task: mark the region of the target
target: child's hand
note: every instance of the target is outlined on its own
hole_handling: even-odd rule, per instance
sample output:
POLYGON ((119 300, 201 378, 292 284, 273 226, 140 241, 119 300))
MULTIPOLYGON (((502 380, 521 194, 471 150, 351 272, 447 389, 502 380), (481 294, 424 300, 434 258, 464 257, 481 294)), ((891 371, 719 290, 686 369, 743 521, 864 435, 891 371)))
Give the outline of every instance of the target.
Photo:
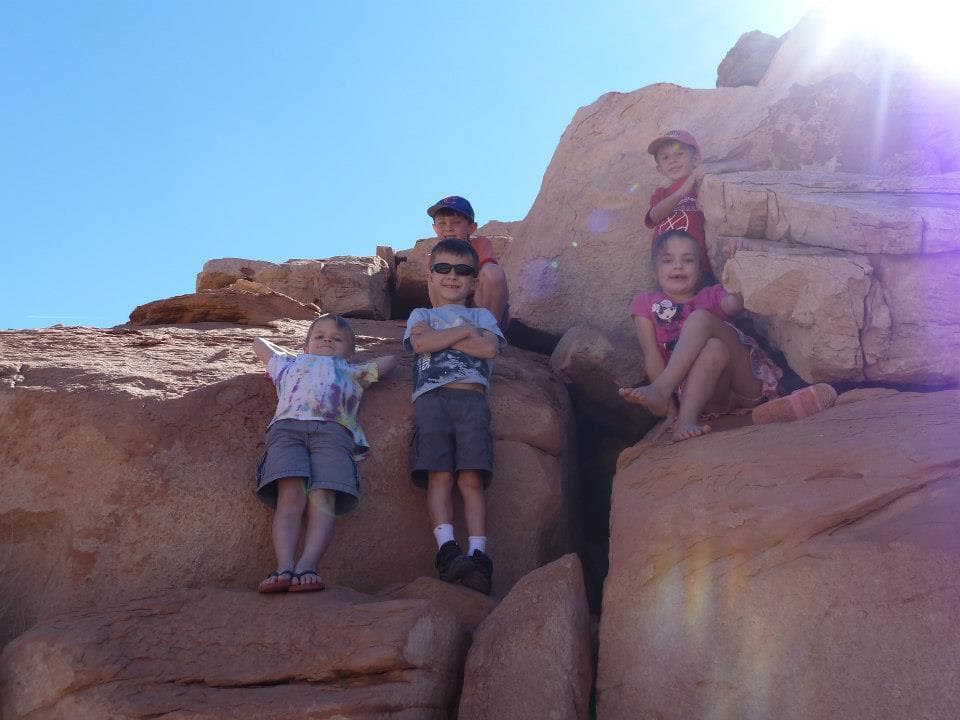
POLYGON ((411 337, 423 334, 432 330, 431 326, 426 322, 422 321, 417 323, 411 328, 410 333, 411 337))
POLYGON ((753 249, 753 246, 749 239, 743 238, 730 238, 723 248, 723 254, 727 260, 731 259, 740 250, 744 250, 749 251, 753 249))

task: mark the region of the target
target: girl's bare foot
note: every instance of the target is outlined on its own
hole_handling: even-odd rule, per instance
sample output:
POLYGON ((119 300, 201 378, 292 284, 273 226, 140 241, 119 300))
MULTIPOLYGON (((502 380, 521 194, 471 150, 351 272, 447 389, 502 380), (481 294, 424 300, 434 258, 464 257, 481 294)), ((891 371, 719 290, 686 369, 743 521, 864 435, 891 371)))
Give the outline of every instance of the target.
POLYGON ((695 421, 683 420, 678 419, 674 427, 673 436, 674 441, 680 441, 703 435, 711 431, 711 426, 706 424, 702 425, 695 421))
POLYGON ((663 417, 669 414, 671 406, 671 395, 662 393, 651 385, 632 388, 620 388, 619 393, 626 401, 642 405, 646 407, 650 412, 656 416, 663 417))

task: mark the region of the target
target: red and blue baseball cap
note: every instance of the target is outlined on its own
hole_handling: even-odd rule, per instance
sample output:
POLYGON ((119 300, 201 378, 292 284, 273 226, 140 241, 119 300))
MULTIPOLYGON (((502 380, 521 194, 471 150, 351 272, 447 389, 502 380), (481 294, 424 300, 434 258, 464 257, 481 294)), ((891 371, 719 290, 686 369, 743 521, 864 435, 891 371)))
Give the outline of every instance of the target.
POLYGON ((432 219, 437 212, 443 209, 448 209, 463 215, 468 218, 471 222, 475 221, 474 211, 469 201, 460 196, 448 196, 438 201, 427 209, 427 213, 432 219))
POLYGON ((700 150, 697 142, 691 133, 685 130, 670 130, 659 136, 650 143, 648 147, 648 153, 655 156, 663 144, 671 142, 678 142, 692 147, 699 153, 700 150))

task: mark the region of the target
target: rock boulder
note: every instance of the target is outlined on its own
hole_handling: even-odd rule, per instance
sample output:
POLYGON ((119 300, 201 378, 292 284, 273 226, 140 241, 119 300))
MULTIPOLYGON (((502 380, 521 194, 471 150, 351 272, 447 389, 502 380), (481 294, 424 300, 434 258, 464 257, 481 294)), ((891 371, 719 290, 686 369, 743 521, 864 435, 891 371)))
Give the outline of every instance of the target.
MULTIPOLYGON (((66 328, 0 333, 0 358, 19 370, 0 386, 0 457, 4 491, 0 496, 0 545, 0 627, 6 640, 43 618, 65 611, 152 593, 168 587, 252 588, 274 566, 270 538, 271 512, 253 497, 255 469, 263 451, 263 433, 275 409, 275 391, 252 352, 251 341, 258 333, 294 351, 301 346, 308 322, 278 321, 275 328, 258 330, 237 326, 120 327, 109 330, 66 328)), ((490 399, 496 471, 488 492, 488 528, 496 594, 503 594, 523 575, 569 550, 570 542, 569 504, 576 491, 571 412, 565 388, 552 378, 544 358, 509 347, 495 363, 490 399)), ((392 584, 434 575, 435 544, 429 529, 424 493, 413 486, 408 475, 408 450, 412 430, 411 357, 400 347, 403 323, 354 320, 359 360, 393 352, 401 357, 399 368, 366 391, 359 417, 374 450, 360 465, 361 503, 356 511, 338 520, 334 543, 320 566, 327 582, 373 592, 392 584)), ((455 526, 465 535, 463 518, 455 526)))
POLYGON ((377 601, 335 588, 323 593, 280 596, 212 589, 172 592, 138 599, 92 612, 65 615, 45 621, 7 645, 0 657, 0 695, 6 720, 100 718, 132 720, 148 717, 200 717, 211 720, 280 720, 293 717, 419 720, 447 718, 457 692, 457 674, 466 647, 456 617, 441 605, 421 600, 377 601))
MULTIPOLYGON (((220 288, 239 279, 252 280, 302 303, 317 305, 324 311, 351 317, 374 319, 390 319, 390 281, 392 269, 388 260, 377 255, 366 257, 342 256, 319 260, 303 260, 295 259, 280 263, 232 258, 208 260, 196 278, 197 291, 220 288)), ((385 247, 383 254, 389 256, 385 247)))
POLYGON ((960 449, 954 439, 960 428, 960 391, 923 394, 871 390, 815 416, 793 423, 741 428, 678 443, 647 443, 615 476, 611 518, 610 569, 604 591, 597 690, 598 720, 646 717, 740 719, 744 718, 897 720, 907 717, 948 720, 960 705, 960 604, 960 539, 955 518, 960 509, 960 449))
POLYGON ((520 580, 506 597, 477 629, 467 659, 458 716, 458 720, 545 720, 580 720, 588 717, 588 704, 592 677, 589 618, 580 562, 572 553, 534 571, 520 580))

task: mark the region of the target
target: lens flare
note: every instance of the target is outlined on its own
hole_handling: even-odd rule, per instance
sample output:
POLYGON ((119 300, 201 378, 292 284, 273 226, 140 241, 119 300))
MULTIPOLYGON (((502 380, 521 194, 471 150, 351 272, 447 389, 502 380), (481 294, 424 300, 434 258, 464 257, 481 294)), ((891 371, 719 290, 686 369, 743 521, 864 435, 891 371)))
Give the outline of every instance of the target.
POLYGON ((889 3, 872 0, 841 0, 818 6, 817 11, 825 20, 828 34, 824 41, 827 47, 835 47, 850 39, 863 39, 875 43, 904 58, 931 74, 960 80, 960 52, 955 38, 957 22, 960 18, 960 9, 941 0, 916 0, 910 3, 889 3))
POLYGON ((535 300, 542 300, 555 294, 557 284, 559 264, 557 260, 549 261, 544 258, 535 258, 522 267, 520 273, 520 290, 521 294, 535 300))
POLYGON ((600 209, 592 211, 587 218, 586 223, 587 229, 594 234, 599 234, 605 232, 608 228, 611 222, 612 217, 610 212, 600 209))

